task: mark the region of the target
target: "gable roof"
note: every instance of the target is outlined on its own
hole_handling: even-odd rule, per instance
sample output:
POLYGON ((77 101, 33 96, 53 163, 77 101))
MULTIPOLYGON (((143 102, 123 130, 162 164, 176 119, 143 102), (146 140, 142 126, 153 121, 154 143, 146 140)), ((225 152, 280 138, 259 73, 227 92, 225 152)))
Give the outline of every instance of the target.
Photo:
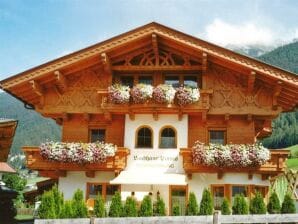
MULTIPOLYGON (((161 37, 178 43, 198 51, 206 53, 210 59, 219 60, 223 60, 254 72, 259 76, 275 80, 280 86, 282 83, 282 89, 291 88, 292 94, 298 94, 298 76, 294 73, 285 70, 237 53, 181 32, 157 23, 153 22, 112 38, 67 55, 33 68, 3 80, 0 83, 1 88, 15 96, 12 90, 15 87, 25 82, 36 79, 67 67, 79 62, 104 53, 108 53, 114 49, 125 45, 131 42, 136 41, 154 34, 161 37)), ((290 106, 286 109, 292 109, 297 106, 298 100, 293 103, 293 98, 286 103, 290 106)), ((22 96, 18 96, 22 100, 22 96)))

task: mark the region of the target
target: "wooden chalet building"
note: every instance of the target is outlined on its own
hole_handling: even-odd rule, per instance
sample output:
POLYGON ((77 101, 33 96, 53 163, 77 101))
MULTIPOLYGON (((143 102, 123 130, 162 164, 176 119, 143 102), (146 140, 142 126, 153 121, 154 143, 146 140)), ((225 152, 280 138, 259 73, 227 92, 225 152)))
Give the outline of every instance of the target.
POLYGON ((227 144, 253 144, 259 139, 269 136, 272 132, 271 123, 280 113, 293 110, 298 104, 298 77, 292 73, 231 51, 159 24, 151 23, 31 69, 1 81, 1 88, 5 91, 24 102, 25 107, 34 109, 45 117, 54 119, 62 128, 61 142, 91 142, 99 140, 117 145, 117 152, 103 163, 78 164, 48 161, 40 155, 38 146, 24 146, 28 168, 39 171, 40 176, 59 178, 59 188, 63 191, 66 198, 70 198, 78 187, 85 192, 86 200, 100 192, 108 203, 115 191, 120 190, 123 200, 134 191, 136 199, 141 200, 143 196, 151 192, 154 199, 158 193, 165 201, 169 212, 174 202, 180 203, 182 211, 187 200, 188 192, 193 191, 200 200, 203 188, 210 188, 218 206, 224 196, 231 200, 235 194, 242 193, 249 199, 257 189, 266 197, 270 178, 284 171, 286 158, 289 152, 285 150, 270 150, 270 160, 260 166, 238 167, 219 167, 194 164, 191 149, 195 142, 227 144), (177 87, 181 85, 196 87, 201 91, 199 101, 190 105, 162 104, 151 101, 139 104, 131 101, 124 104, 115 104, 108 99, 108 87, 117 82, 131 87, 139 83, 150 84, 154 86, 165 83, 177 87))

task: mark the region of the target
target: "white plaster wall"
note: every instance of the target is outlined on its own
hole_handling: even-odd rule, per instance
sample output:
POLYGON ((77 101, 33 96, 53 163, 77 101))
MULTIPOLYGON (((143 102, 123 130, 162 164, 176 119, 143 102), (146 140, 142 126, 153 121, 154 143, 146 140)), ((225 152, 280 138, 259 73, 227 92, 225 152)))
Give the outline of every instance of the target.
POLYGON ((85 172, 77 171, 79 172, 67 172, 67 176, 65 177, 60 177, 59 180, 59 185, 58 183, 59 190, 63 192, 65 199, 71 199, 74 193, 77 189, 81 189, 83 192, 85 198, 86 194, 87 182, 94 183, 107 183, 114 178, 115 178, 115 174, 112 172, 96 172, 94 178, 89 178, 85 176, 85 172))
POLYGON ((236 173, 225 173, 222 179, 218 179, 216 172, 215 174, 211 173, 201 173, 199 174, 194 174, 192 175, 192 179, 188 181, 189 192, 193 191, 196 195, 198 200, 201 200, 202 195, 204 188, 210 188, 212 184, 229 184, 250 185, 257 185, 268 186, 270 185, 269 180, 262 180, 261 175, 257 174, 254 174, 252 179, 250 181, 248 178, 248 174, 236 173))

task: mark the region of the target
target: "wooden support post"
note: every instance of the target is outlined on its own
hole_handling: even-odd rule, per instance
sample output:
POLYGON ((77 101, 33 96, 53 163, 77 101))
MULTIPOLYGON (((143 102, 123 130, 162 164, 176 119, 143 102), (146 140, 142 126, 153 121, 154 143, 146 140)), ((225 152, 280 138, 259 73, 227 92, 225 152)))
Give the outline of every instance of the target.
POLYGON ((156 34, 152 34, 152 45, 155 57, 155 65, 158 66, 159 66, 159 54, 158 45, 157 36, 156 34))
POLYGON ((101 56, 101 61, 103 65, 104 71, 109 77, 112 77, 112 72, 113 74, 112 69, 111 63, 109 59, 109 58, 106 53, 102 53, 101 56))
POLYGON ((83 116, 85 121, 88 122, 89 122, 91 118, 91 114, 87 113, 84 113, 83 116))
POLYGON ((95 171, 91 170, 90 171, 86 171, 85 173, 86 177, 93 178, 95 177, 95 171))
POLYGON ((254 89, 255 80, 256 74, 256 72, 252 71, 251 72, 248 76, 247 81, 247 91, 248 93, 252 93, 254 89))
POLYGON ((58 88, 57 88, 60 93, 61 94, 65 92, 66 91, 67 91, 68 86, 68 82, 65 76, 59 71, 55 71, 54 74, 55 75, 55 79, 58 85, 57 84, 58 88))
POLYGON ((206 78, 207 80, 206 73, 208 68, 208 64, 207 53, 203 52, 202 55, 202 87, 203 89, 206 88, 207 81, 206 78))
POLYGON ((69 121, 70 119, 70 114, 65 112, 63 114, 62 112, 62 117, 63 121, 69 121))
POLYGON ((282 88, 281 83, 282 85, 282 82, 278 82, 278 84, 274 87, 273 94, 273 103, 272 108, 275 110, 279 109, 278 108, 277 99, 281 92, 282 88))

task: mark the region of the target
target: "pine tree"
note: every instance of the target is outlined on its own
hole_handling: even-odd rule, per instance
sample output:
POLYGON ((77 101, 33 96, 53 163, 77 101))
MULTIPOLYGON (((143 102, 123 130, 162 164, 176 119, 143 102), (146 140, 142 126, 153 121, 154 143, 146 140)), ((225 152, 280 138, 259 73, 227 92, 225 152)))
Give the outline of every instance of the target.
POLYGON ((71 200, 67 200, 69 201, 65 201, 62 207, 60 214, 60 218, 62 219, 73 218, 72 205, 72 204, 71 200))
POLYGON ((275 191, 270 195, 269 201, 267 207, 268 213, 272 214, 276 214, 280 213, 281 209, 281 207, 279 199, 275 191))
POLYGON ((213 202, 211 194, 209 190, 208 189, 204 189, 200 205, 200 209, 199 214, 202 215, 212 215, 213 211, 213 202))
POLYGON ((98 194, 95 200, 94 207, 94 215, 97 217, 105 217, 105 207, 104 202, 101 195, 99 194, 98 194))
POLYGON ((286 194, 284 198, 284 200, 282 204, 281 213, 283 214, 287 214, 296 213, 296 208, 294 202, 294 201, 291 196, 290 194, 286 194))
POLYGON ((52 189, 54 199, 55 203, 55 215, 56 217, 60 217, 60 215, 63 205, 64 201, 64 197, 62 192, 59 191, 57 185, 55 184, 52 189))
POLYGON ((266 214, 267 210, 266 212, 266 206, 264 202, 263 197, 260 192, 256 192, 255 197, 251 199, 250 204, 250 213, 253 214, 266 214))
POLYGON ((139 212, 139 216, 142 217, 148 217, 153 215, 153 210, 151 197, 148 195, 146 195, 143 199, 141 203, 140 209, 139 212))
POLYGON ((78 189, 74 194, 73 196, 72 203, 71 208, 72 206, 73 214, 73 218, 86 218, 88 214, 87 206, 86 205, 83 198, 83 194, 82 190, 78 189))
POLYGON ((55 213, 55 204, 54 197, 52 191, 47 191, 46 193, 45 191, 41 198, 41 203, 38 210, 38 214, 39 218, 44 219, 52 219, 56 218, 55 213))
POLYGON ((121 200, 121 196, 120 192, 117 191, 112 198, 112 200, 109 212, 109 217, 120 217, 123 213, 122 203, 121 200))
POLYGON ((165 216, 166 214, 165 202, 163 200, 159 195, 157 198, 157 200, 155 205, 154 214, 156 216, 165 216))
POLYGON ((231 213, 230 204, 229 206, 229 202, 225 197, 224 199, 221 206, 221 211, 222 215, 230 215, 231 213))
POLYGON ((248 206, 246 201, 243 195, 242 194, 240 194, 235 195, 233 204, 232 208, 233 214, 248 214, 248 206))
POLYGON ((187 208, 186 215, 191 216, 193 216, 198 215, 199 211, 199 209, 196 197, 194 193, 192 192, 190 192, 189 197, 189 202, 187 206, 187 208))
POLYGON ((178 203, 174 203, 172 210, 172 215, 175 216, 180 216, 180 207, 178 203))
POLYGON ((126 200, 123 210, 123 216, 126 217, 136 217, 138 216, 137 205, 135 199, 132 197, 127 197, 126 200))

